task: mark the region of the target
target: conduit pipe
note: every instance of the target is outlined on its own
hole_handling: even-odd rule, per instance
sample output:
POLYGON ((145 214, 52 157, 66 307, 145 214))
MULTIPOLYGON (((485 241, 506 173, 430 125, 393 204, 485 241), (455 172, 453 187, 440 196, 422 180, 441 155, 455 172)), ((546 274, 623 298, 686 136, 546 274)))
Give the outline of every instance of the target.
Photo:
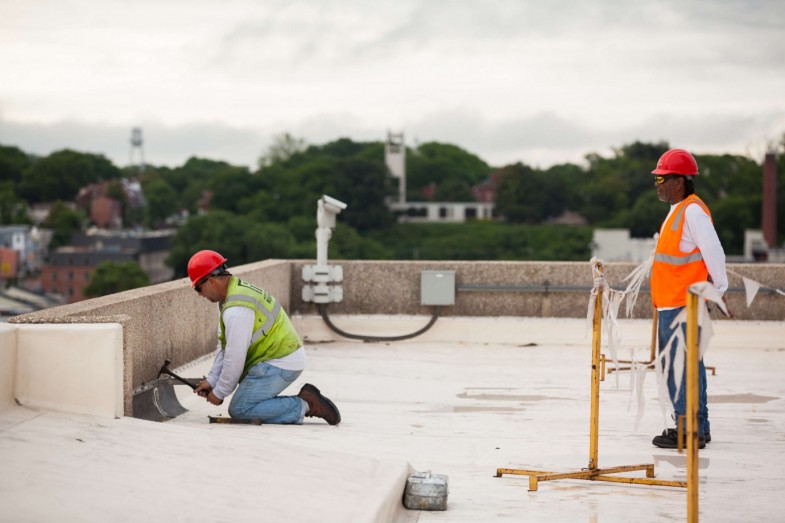
POLYGON ((422 334, 431 328, 438 318, 440 310, 440 306, 435 306, 430 321, 424 327, 417 331, 409 334, 394 336, 375 336, 347 333, 336 326, 329 317, 326 304, 319 304, 318 309, 324 321, 329 328, 341 336, 351 339, 358 339, 367 342, 399 341, 413 338, 422 334))

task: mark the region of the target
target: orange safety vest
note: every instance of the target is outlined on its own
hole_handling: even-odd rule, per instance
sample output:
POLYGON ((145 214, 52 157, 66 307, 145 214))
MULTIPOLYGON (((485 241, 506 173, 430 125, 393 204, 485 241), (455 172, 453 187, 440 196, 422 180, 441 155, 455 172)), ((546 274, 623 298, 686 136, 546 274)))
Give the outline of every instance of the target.
POLYGON ((697 247, 689 253, 682 252, 679 248, 685 221, 684 217, 686 209, 690 204, 698 204, 711 217, 710 211, 704 202, 693 193, 677 204, 673 212, 663 225, 659 237, 652 266, 651 287, 652 300, 655 307, 680 307, 686 305, 687 293, 687 288, 694 283, 708 280, 708 271, 700 251, 697 247))

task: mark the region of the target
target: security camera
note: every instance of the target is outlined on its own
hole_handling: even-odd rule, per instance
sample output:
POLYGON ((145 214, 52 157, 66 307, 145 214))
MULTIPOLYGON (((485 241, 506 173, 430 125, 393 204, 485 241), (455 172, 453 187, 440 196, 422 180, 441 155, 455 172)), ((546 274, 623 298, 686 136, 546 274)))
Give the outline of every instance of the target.
POLYGON ((320 228, 334 228, 336 224, 336 217, 342 210, 347 208, 347 204, 340 201, 327 195, 323 195, 317 202, 317 223, 320 228))
POLYGON ((326 210, 331 213, 338 214, 343 210, 347 208, 347 204, 338 200, 327 195, 322 195, 322 201, 326 210))

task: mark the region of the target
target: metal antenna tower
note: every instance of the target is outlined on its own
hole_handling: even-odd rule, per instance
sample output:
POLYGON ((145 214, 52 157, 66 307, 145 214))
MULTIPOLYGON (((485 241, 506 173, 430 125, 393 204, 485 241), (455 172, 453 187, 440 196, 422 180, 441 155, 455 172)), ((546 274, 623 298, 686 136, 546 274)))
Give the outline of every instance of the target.
POLYGON ((130 141, 131 145, 130 156, 130 166, 136 166, 140 174, 144 173, 145 165, 143 145, 142 129, 137 127, 132 129, 132 133, 130 141), (138 156, 138 161, 135 162, 135 156, 138 156))

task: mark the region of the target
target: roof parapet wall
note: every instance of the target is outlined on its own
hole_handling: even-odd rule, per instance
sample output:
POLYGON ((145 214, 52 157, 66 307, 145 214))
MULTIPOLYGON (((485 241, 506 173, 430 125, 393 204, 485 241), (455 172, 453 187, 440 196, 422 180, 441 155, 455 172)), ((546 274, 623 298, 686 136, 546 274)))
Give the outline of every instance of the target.
MULTIPOLYGON (((593 284, 590 262, 491 262, 469 261, 341 261, 333 262, 343 267, 343 302, 329 304, 330 313, 368 315, 431 315, 432 307, 420 305, 420 275, 423 270, 454 270, 456 286, 455 306, 443 306, 440 316, 456 316, 581 318, 586 316, 589 293, 593 284)), ((217 306, 195 295, 187 279, 173 281, 13 317, 8 324, 119 323, 123 327, 124 413, 130 415, 133 389, 156 378, 163 361, 170 358, 173 369, 200 358, 215 350, 217 338, 217 306)), ((290 314, 317 315, 316 305, 302 301, 302 268, 314 260, 266 260, 232 268, 234 274, 271 292, 290 314)), ((765 320, 782 321, 785 317, 785 297, 771 292, 760 292, 750 308, 746 307, 742 278, 730 275, 729 304, 739 320, 765 320)), ((785 264, 733 264, 730 269, 771 288, 779 288, 785 280, 785 264)), ((635 264, 618 262, 605 264, 605 280, 615 289, 622 290, 626 285, 624 278, 635 268, 635 264)), ((642 290, 633 313, 634 318, 651 318, 652 312, 648 291, 642 290)))

